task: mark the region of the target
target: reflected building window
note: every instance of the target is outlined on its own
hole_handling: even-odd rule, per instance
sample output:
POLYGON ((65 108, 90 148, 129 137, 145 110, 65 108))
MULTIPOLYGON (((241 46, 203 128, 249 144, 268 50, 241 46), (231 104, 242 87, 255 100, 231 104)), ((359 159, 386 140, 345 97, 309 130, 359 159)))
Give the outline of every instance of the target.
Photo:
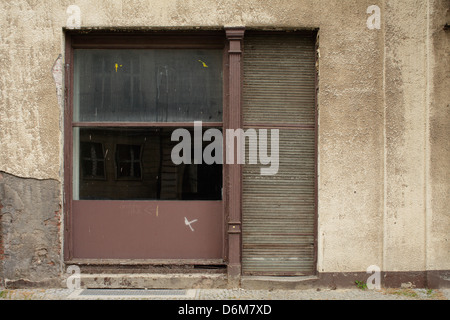
POLYGON ((141 145, 137 145, 117 144, 116 149, 116 169, 117 167, 116 175, 117 179, 142 179, 141 150, 141 145))
POLYGON ((81 167, 82 175, 83 179, 98 179, 103 180, 106 178, 105 173, 105 159, 103 145, 102 143, 86 142, 81 142, 81 167))

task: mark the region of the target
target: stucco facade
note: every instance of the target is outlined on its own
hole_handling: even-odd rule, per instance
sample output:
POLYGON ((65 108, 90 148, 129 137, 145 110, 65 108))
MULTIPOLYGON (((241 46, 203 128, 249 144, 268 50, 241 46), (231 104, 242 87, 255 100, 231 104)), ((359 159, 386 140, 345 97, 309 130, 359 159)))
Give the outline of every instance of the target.
POLYGON ((2 285, 19 281, 52 285, 64 278, 66 266, 63 259, 64 235, 63 196, 64 174, 64 106, 63 69, 58 64, 65 51, 65 31, 70 29, 141 30, 196 30, 241 27, 247 29, 318 30, 318 160, 317 273, 332 277, 342 274, 364 274, 369 266, 377 265, 383 273, 386 285, 410 282, 420 286, 449 286, 450 262, 450 90, 450 32, 443 27, 450 22, 450 0, 413 1, 315 0, 258 1, 158 0, 103 0, 93 1, 13 0, 1 2, 0 18, 0 280, 2 285), (380 8, 380 27, 368 28, 375 11, 367 10, 373 4, 380 8), (394 274, 401 274, 401 282, 394 279, 394 274))

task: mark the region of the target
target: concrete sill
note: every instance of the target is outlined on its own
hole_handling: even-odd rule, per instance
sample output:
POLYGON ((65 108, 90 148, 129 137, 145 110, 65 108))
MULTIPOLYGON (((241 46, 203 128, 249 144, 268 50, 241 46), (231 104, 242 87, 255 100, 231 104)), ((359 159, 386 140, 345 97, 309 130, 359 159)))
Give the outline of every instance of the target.
POLYGON ((80 274, 81 288, 85 289, 98 288, 106 288, 113 289, 120 288, 139 289, 137 288, 166 289, 213 289, 226 288, 228 283, 226 275, 222 274, 157 274, 153 273, 125 274, 80 274))
POLYGON ((307 289, 314 288, 316 283, 320 279, 316 276, 307 276, 285 277, 263 276, 242 276, 241 279, 241 286, 243 289, 256 290, 268 290, 272 289, 289 290, 307 289))

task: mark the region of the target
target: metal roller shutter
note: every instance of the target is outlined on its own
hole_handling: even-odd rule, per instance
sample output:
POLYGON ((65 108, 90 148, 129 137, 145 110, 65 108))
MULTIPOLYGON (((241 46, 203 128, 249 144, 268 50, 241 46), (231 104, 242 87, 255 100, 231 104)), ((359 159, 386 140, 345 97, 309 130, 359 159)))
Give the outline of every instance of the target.
MULTIPOLYGON (((251 33, 245 36, 244 45, 243 123, 245 128, 255 128, 279 129, 279 169, 277 175, 261 176, 260 171, 261 165, 246 164, 243 169, 242 232, 243 241, 242 264, 244 274, 291 275, 313 274, 315 267, 315 178, 316 174, 315 109, 315 36, 311 34, 279 33, 270 35, 266 34, 251 33)), ((270 133, 268 133, 268 153, 270 156, 270 133)))

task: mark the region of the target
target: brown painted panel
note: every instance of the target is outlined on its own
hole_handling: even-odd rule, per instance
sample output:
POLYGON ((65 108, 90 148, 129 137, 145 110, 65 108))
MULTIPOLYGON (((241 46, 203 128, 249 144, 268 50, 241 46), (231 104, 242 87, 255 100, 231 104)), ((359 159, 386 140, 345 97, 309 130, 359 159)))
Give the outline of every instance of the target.
POLYGON ((223 239, 224 235, 222 201, 102 201, 80 200, 73 202, 73 258, 78 259, 223 259, 223 239), (186 221, 191 223, 186 225, 186 221))

